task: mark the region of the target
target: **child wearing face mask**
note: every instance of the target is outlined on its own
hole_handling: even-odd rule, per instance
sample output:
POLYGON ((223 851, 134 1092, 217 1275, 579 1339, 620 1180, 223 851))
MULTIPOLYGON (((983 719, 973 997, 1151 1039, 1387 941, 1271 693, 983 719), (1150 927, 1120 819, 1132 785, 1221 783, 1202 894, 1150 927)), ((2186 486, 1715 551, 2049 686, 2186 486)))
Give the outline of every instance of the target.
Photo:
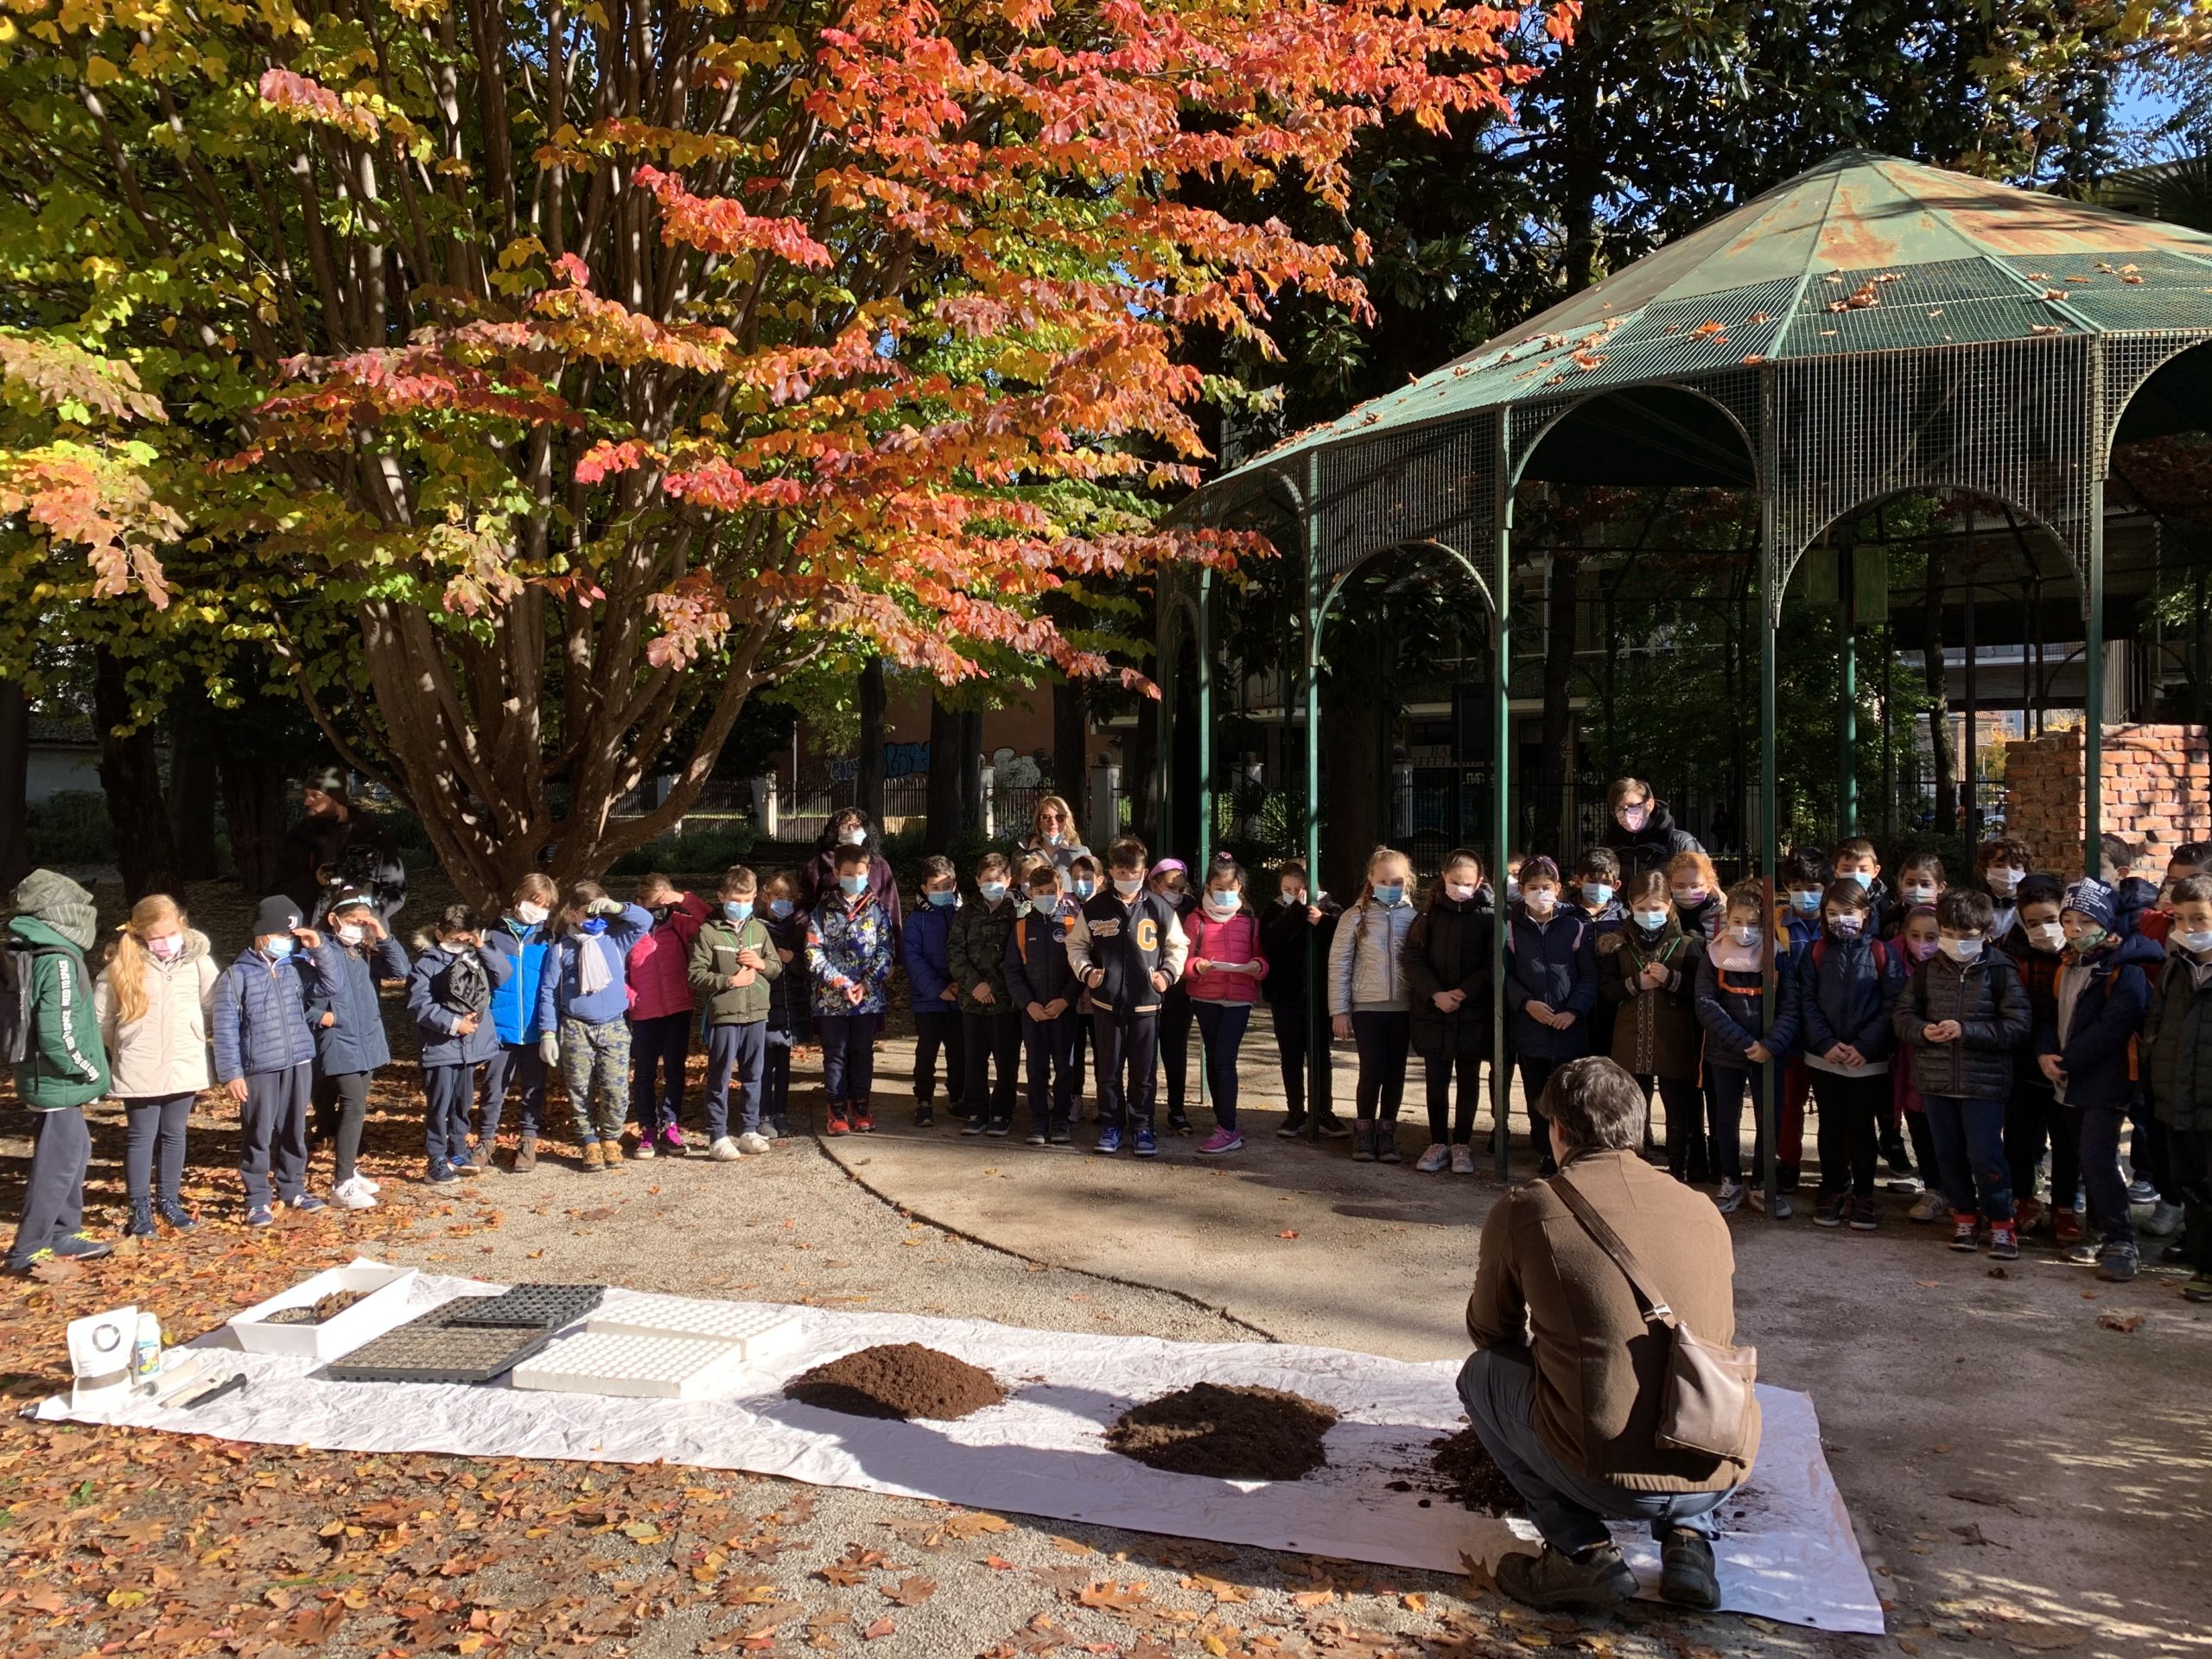
POLYGON ((2166 1132, 2184 1210, 2179 1256, 2193 1273, 2181 1294, 2194 1303, 2212 1303, 2212 877, 2186 874, 2166 892, 2171 925, 2165 933, 2170 958, 2157 974, 2145 1027, 2143 1073, 2155 1119, 2166 1132))
POLYGON ((1188 944, 1175 909, 1146 886, 1147 848, 1135 837, 1122 837, 1108 849, 1109 887, 1080 906, 1069 925, 1067 947, 1070 962, 1092 996, 1094 1039, 1097 1053, 1102 1128, 1092 1150, 1103 1155, 1120 1152, 1127 1140, 1136 1157, 1157 1155, 1153 1116, 1156 1086, 1157 1018, 1164 994, 1183 972, 1188 944))
POLYGON ((1688 850, 1676 854, 1665 867, 1671 899, 1684 931, 1702 936, 1709 942, 1718 938, 1725 919, 1725 907, 1721 899, 1718 876, 1712 863, 1702 851, 1688 850))
MULTIPOLYGON (((1770 1085, 1780 1088, 1774 1063, 1795 1044, 1798 1021, 1797 976, 1785 960, 1776 963, 1776 1001, 1771 1030, 1767 1029, 1765 975, 1770 938, 1764 891, 1757 880, 1737 883, 1726 894, 1723 936, 1709 944, 1698 971, 1696 1011, 1705 1032, 1710 1147, 1714 1176, 1723 1183, 1745 1184, 1740 1141, 1743 1110, 1748 1091, 1755 1121, 1755 1176, 1766 1160, 1762 1090, 1770 1085)), ((1764 1211, 1764 1182, 1745 1185, 1753 1209, 1764 1211)), ((1786 1220, 1792 1212, 1787 1197, 1777 1198, 1775 1218, 1786 1220)))
POLYGON ((1985 893, 1963 889, 1946 894, 1937 904, 1938 953, 1914 964, 1891 1015, 1897 1042, 1910 1051, 1913 1074, 1936 1146, 1941 1185, 1952 1210, 1954 1250, 1974 1251, 1986 1226, 1992 1257, 2003 1262, 2018 1258, 2013 1198, 2004 1141, 2005 1119, 2012 1088, 2014 1052, 2032 1028, 2029 998, 2010 957, 1986 942, 1991 902, 1985 893))
POLYGON ((772 1143, 761 1134, 766 1038, 772 990, 785 966, 766 925, 758 915, 759 880, 753 869, 741 866, 727 870, 718 887, 717 912, 701 927, 691 945, 686 967, 690 987, 705 1010, 708 1051, 704 1109, 710 1160, 729 1162, 772 1151, 772 1143), (734 1077, 739 1087, 738 1134, 730 1135, 729 1090, 734 1077))
MULTIPOLYGON (((1095 1012, 1088 991, 1079 982, 1073 1065, 1074 1093, 1068 1109, 1071 1125, 1082 1120, 1087 1078, 1091 1077, 1096 1059, 1091 1017, 1095 1012)), ((1073 913, 1098 894, 1103 879, 1098 859, 1087 850, 1080 850, 1066 861, 1062 893, 1066 907, 1073 913)))
POLYGON ((2082 1229, 2077 1202, 2081 1184, 2079 1121, 2058 1105, 2052 1084, 2037 1063, 2034 1034, 2056 1027, 2057 989, 2066 940, 2060 917, 2065 887, 2055 876, 2031 874, 2018 883, 2014 897, 2015 920, 1997 944, 2013 963, 2029 998, 2032 1033, 2016 1050, 2005 1134, 2017 1234, 2024 1237, 2035 1230, 2045 1210, 2037 1197, 2039 1175, 2046 1146, 2050 1153, 2049 1220, 2054 1238, 2063 1249, 2080 1243, 2082 1229))
POLYGON ((509 957, 483 940, 479 915, 467 906, 454 905, 446 908, 433 925, 430 944, 420 950, 408 977, 407 1002, 416 1026, 425 1097, 426 1180, 430 1185, 452 1185, 464 1174, 480 1173, 488 1160, 472 1160, 468 1146, 468 1122, 479 1066, 499 1047, 496 1028, 489 1016, 493 988, 512 972, 509 957))
MULTIPOLYGON (((1262 985, 1274 1031, 1287 1111, 1277 1136, 1289 1140, 1305 1133, 1308 1122, 1307 1085, 1311 1052, 1313 978, 1308 972, 1308 950, 1325 966, 1341 907, 1329 893, 1313 893, 1304 861, 1291 859, 1278 868, 1275 900, 1261 920, 1262 944, 1271 968, 1262 985)), ((1332 1138, 1344 1138, 1351 1130, 1332 1110, 1326 1089, 1313 1106, 1317 1134, 1332 1138)))
POLYGON ((1243 871, 1233 861, 1216 863, 1210 870, 1201 902, 1188 925, 1189 953, 1185 965, 1217 1127, 1196 1148, 1202 1155, 1218 1155, 1240 1151, 1243 1144, 1237 1125, 1237 1056, 1269 966, 1258 920, 1245 901, 1243 871))
POLYGON ((954 982, 959 992, 965 1063, 963 1135, 1003 1136, 1010 1133, 1017 1096, 1021 1036, 1020 1014, 1007 987, 1005 961, 1013 930, 1021 918, 1007 859, 992 853, 981 860, 975 872, 977 902, 960 909, 950 933, 947 953, 954 982))
POLYGON ((933 855, 923 861, 921 903, 906 917, 901 933, 901 959, 906 971, 916 1039, 912 1078, 915 1126, 933 1127, 939 1058, 943 1058, 946 1095, 956 1102, 964 1096, 966 1080, 960 996, 950 958, 951 934, 962 918, 957 872, 950 858, 933 855))
POLYGON ((136 904, 92 988, 93 1007, 111 1066, 110 1088, 124 1107, 128 1132, 125 1166, 130 1217, 126 1236, 155 1236, 156 1215, 179 1232, 196 1224, 180 1200, 187 1127, 194 1098, 211 1084, 207 1052, 207 1022, 217 973, 206 937, 189 927, 184 911, 167 894, 149 894, 136 904))
MULTIPOLYGON (((1794 976, 1798 965, 1823 933, 1821 902, 1831 879, 1827 856, 1815 848, 1796 848, 1783 861, 1783 882, 1787 901, 1778 906, 1777 933, 1781 941, 1778 970, 1794 976)), ((1811 1094, 1811 1073, 1802 1052, 1792 1051, 1783 1058, 1779 1080, 1777 1164, 1777 1192, 1796 1193, 1801 1187, 1805 1113, 1811 1094)), ((1763 1199, 1763 1186, 1756 1190, 1753 1197, 1763 1199)))
POLYGON ((511 1166, 515 1174, 534 1170, 538 1138, 543 1130, 547 1067, 539 1048, 545 1033, 537 1025, 538 993, 547 949, 546 925, 559 893, 551 879, 534 872, 520 880, 501 916, 486 930, 486 941, 510 960, 511 974, 494 988, 491 1010, 499 1046, 484 1064, 478 1152, 488 1157, 498 1143, 499 1128, 512 1085, 520 1089, 521 1131, 511 1166))
MULTIPOLYGON (((788 1137, 789 1096, 793 1050, 806 1021, 810 986, 805 957, 808 917, 796 906, 797 878, 791 871, 773 872, 761 886, 756 901, 782 972, 770 982, 769 1009, 766 1026, 762 1108, 765 1130, 778 1140, 788 1137)), ((948 1077, 958 1076, 957 1066, 948 1077)))
MULTIPOLYGON (((410 968, 410 958, 385 927, 372 892, 343 888, 333 897, 325 910, 334 971, 325 997, 309 994, 305 1014, 315 1039, 316 1065, 310 1100, 317 1131, 333 1141, 335 1165, 330 1199, 345 1209, 359 1210, 375 1206, 378 1185, 359 1174, 356 1166, 372 1075, 391 1059, 378 995, 378 982, 407 979, 410 968)), ((491 1142, 480 1143, 474 1160, 478 1168, 490 1160, 491 1142)))
POLYGON ((1881 1128, 1890 1103, 1888 1063, 1893 1043, 1890 1008, 1902 980, 1902 966, 1891 947, 1873 936, 1873 907, 1869 890, 1850 877, 1838 877, 1823 897, 1824 933, 1797 965, 1798 991, 1805 1052, 1820 1111, 1821 1185, 1814 1219, 1821 1226, 1871 1232, 1878 1224, 1873 1193, 1881 1128))
MULTIPOLYGON (((1565 898, 1569 907, 1586 923, 1597 941, 1620 931, 1627 921, 1618 858, 1611 849, 1599 846, 1586 850, 1577 863, 1565 898)), ((1590 1054, 1610 1055, 1617 1004, 1601 995, 1588 1016, 1590 1054)), ((1648 1113, 1643 1132, 1646 1154, 1656 1145, 1648 1113)))
POLYGON ((622 1166, 621 1135, 627 1107, 630 1048, 626 967, 629 954, 653 924, 649 912, 611 899, 596 882, 577 881, 554 918, 540 980, 535 1022, 542 1032, 540 1053, 547 1065, 560 1065, 573 1115, 582 1172, 597 1173, 622 1166))
MULTIPOLYGON (((1678 1181, 1691 1181, 1691 1154, 1704 1140, 1706 1107, 1700 1084, 1702 1039, 1695 1008, 1696 986, 1707 945, 1703 937, 1683 932, 1664 875, 1653 870, 1631 882, 1627 926, 1595 942, 1602 999, 1616 1010, 1611 1058, 1649 1089, 1654 1079, 1665 1114, 1665 1147, 1669 1169, 1678 1181)), ((1724 1214, 1741 1207, 1745 1192, 1740 1180, 1724 1179, 1715 1201, 1724 1214)))
POLYGON ((1873 937, 1885 938, 1893 931, 1888 893, 1881 879, 1881 861, 1872 842, 1865 837, 1852 836, 1839 842, 1830 851, 1829 861, 1834 880, 1853 880, 1868 896, 1871 906, 1869 928, 1873 937))
POLYGON ((1884 934, 1902 933, 1905 918, 1914 908, 1934 908, 1947 888, 1946 873, 1941 858, 1933 853, 1916 853, 1907 855, 1900 865, 1892 923, 1884 934))
POLYGON ((2025 843, 2014 837, 2000 836, 1984 842, 1976 852, 1976 871, 1981 888, 1993 898, 1992 939, 2001 940, 2009 934, 2017 918, 2015 890, 2031 872, 2031 853, 2025 843))
POLYGON ((1595 932, 1563 901, 1558 867, 1546 856, 1524 861, 1518 872, 1520 899, 1508 907, 1505 1000, 1510 1013, 1509 1036, 1530 1116, 1531 1132, 1542 1176, 1556 1173, 1548 1121, 1536 1108, 1551 1073, 1559 1065, 1588 1052, 1588 1014, 1599 999, 1595 932))
POLYGON ((2136 1090, 2137 1040, 2149 1007, 2151 971, 2163 964, 2165 954, 2156 943, 2138 935, 2123 938, 2116 932, 2113 894, 2104 883, 2083 880, 2067 888, 2059 920, 2067 942, 2056 988, 2055 1023, 2037 1034, 2039 1067, 2053 1085, 2057 1104, 2077 1123, 2082 1178, 2092 1221, 2101 1236, 2094 1244, 2085 1236, 2065 1256, 2075 1265, 2095 1264, 2100 1277, 2113 1282, 2130 1282, 2139 1270, 2139 1255, 2119 1162, 2120 1137, 2136 1090))
POLYGON ((1074 912, 1071 901, 1063 901, 1058 868, 1047 861, 1033 864, 1024 876, 1027 906, 1010 930, 1003 962, 1009 1004, 1017 1010, 1028 1076, 1029 1123, 1026 1141, 1031 1146, 1072 1144, 1069 1126, 1077 1078, 1076 1043, 1081 987, 1067 955, 1066 938, 1074 912))
MULTIPOLYGON (((1170 1133, 1188 1137, 1196 1132, 1187 1114, 1188 1057, 1193 1020, 1187 971, 1164 993, 1159 1021, 1160 1062, 1166 1078, 1166 1122, 1170 1133)), ((1198 906, 1187 866, 1179 858, 1161 858, 1153 868, 1148 884, 1154 893, 1174 908, 1187 938, 1198 906)))
POLYGON ((2212 874, 2212 846, 2195 842, 2178 844, 2169 857, 2158 897, 2152 906, 2138 918, 2137 930, 2163 944, 2168 943, 2180 886, 2200 874, 2212 874))
POLYGON ((1410 899, 1411 865, 1403 854, 1381 845, 1370 854, 1362 893, 1339 919, 1329 955, 1328 1001, 1334 1039, 1355 1042, 1358 1056, 1353 1160, 1402 1162, 1395 1140, 1395 1122, 1402 1103, 1410 1039, 1409 990, 1402 969, 1403 946, 1416 915, 1410 899))
POLYGON ((308 1001, 329 998, 339 965, 319 932, 307 926, 292 899, 279 894, 262 900, 253 918, 250 944, 216 981, 210 1020, 217 1079, 240 1109, 240 1175, 246 1192, 248 1227, 272 1225, 274 1201, 300 1212, 321 1210, 325 1205, 306 1191, 306 1122, 312 1086, 314 1041, 302 1011, 308 1001))
MULTIPOLYGON (((1918 1224, 1948 1218, 1951 1212, 1932 1131, 1929 1126, 1924 1102, 1912 1075, 1912 1047, 1901 1042, 1892 1053, 1891 1074, 1892 1112, 1905 1126, 1923 1186, 1909 1212, 1909 1218, 1918 1224)), ((1915 906, 1904 912, 1895 944, 1908 981, 1917 965, 1938 955, 1942 933, 1934 906, 1915 906)))
MULTIPOLYGON (((899 939, 897 923, 871 892, 871 855, 866 846, 849 843, 836 850, 835 890, 817 903, 809 919, 806 943, 815 1019, 821 1033, 827 1109, 826 1134, 873 1133, 872 1095, 874 1039, 880 1023, 899 939)), ((959 973, 957 934, 953 965, 959 973)))
POLYGON ((1402 962, 1409 994, 1411 1046, 1424 1059, 1430 1143, 1415 1165, 1419 1171, 1473 1174, 1472 1132, 1480 1090, 1480 1067, 1494 1049, 1492 957, 1496 921, 1479 856, 1464 847, 1447 854, 1425 907, 1406 936, 1402 962), (1459 1089, 1455 1112, 1452 1097, 1455 1077, 1459 1089))
POLYGON ((641 879, 635 902, 651 916, 652 925, 631 950, 626 967, 631 988, 632 1114, 638 1126, 634 1156, 647 1160, 660 1154, 682 1156, 687 1147, 679 1117, 696 1012, 688 967, 691 948, 709 912, 700 896, 677 889, 665 874, 652 874, 641 879))

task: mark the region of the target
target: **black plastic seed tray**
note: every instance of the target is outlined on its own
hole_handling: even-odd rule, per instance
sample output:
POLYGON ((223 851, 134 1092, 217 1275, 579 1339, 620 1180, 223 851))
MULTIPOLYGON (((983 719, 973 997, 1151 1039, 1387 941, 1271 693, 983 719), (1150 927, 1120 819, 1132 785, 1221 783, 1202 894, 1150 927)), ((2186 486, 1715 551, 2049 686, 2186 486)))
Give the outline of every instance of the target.
POLYGON ((602 1300, 606 1286, 582 1284, 524 1283, 493 1296, 457 1298, 437 1309, 450 1326, 515 1326, 543 1324, 556 1330, 593 1312, 602 1300))
POLYGON ((326 1366, 326 1374, 334 1381, 435 1382, 479 1384, 492 1382, 544 1347, 551 1340, 555 1327, 543 1323, 529 1325, 461 1325, 450 1323, 447 1307, 440 1307, 372 1340, 326 1366))

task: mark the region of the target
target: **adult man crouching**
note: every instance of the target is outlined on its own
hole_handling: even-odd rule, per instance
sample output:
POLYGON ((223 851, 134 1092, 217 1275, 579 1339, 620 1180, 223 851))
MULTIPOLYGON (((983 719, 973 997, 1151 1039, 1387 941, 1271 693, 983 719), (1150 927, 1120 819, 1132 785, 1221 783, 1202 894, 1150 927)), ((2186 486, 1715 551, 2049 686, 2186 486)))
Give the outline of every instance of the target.
POLYGON ((1554 1188, 1565 1180, 1611 1229, 1678 1319, 1707 1344, 1733 1342, 1732 1252, 1727 1224, 1709 1199, 1637 1157, 1644 1101, 1633 1078, 1611 1059, 1589 1057, 1555 1070, 1541 1096, 1560 1175, 1510 1191, 1486 1217, 1466 1322, 1477 1348, 1459 1375, 1459 1389, 1479 1439, 1524 1499, 1546 1544, 1541 1555, 1507 1555, 1497 1568, 1498 1586, 1517 1599, 1539 1607, 1596 1608, 1633 1595, 1637 1581, 1609 1535, 1608 1519, 1646 1522, 1662 1548, 1664 1599, 1707 1611, 1720 1601, 1711 1545, 1716 1507, 1748 1477, 1758 1436, 1754 1403, 1740 1462, 1659 1445, 1673 1332, 1650 1319, 1626 1274, 1554 1188))

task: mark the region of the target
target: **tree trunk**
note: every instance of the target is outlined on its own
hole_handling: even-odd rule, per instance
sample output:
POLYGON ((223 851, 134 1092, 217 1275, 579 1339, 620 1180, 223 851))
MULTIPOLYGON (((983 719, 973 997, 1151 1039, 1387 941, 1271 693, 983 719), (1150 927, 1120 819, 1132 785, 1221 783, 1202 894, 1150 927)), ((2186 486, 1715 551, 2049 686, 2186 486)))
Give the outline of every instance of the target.
POLYGON ((19 680, 0 680, 0 889, 11 890, 32 868, 28 844, 28 766, 29 703, 19 680))
POLYGON ((196 686, 180 692, 168 709, 171 747, 168 801, 172 842, 179 879, 188 882, 213 880, 219 873, 215 828, 219 791, 216 744, 213 740, 209 703, 203 690, 196 686))
POLYGON ((963 837, 963 791, 958 757, 961 747, 962 716, 933 695, 931 705, 930 735, 930 765, 926 778, 925 849, 931 854, 949 855, 963 837))
MULTIPOLYGON (((1135 728, 1123 753, 1122 790, 1130 804, 1129 823, 1137 837, 1156 843, 1161 839, 1157 781, 1160 714, 1160 700, 1148 696, 1139 699, 1135 728)), ((1156 656, 1147 655, 1140 665, 1141 672, 1156 684, 1159 672, 1156 656)))
POLYGON ((1559 860, 1571 859, 1577 850, 1572 844, 1569 804, 1573 793, 1577 757, 1571 697, 1577 642, 1577 600, 1581 560, 1580 555, 1556 553, 1552 557, 1548 591, 1548 620, 1540 741, 1546 776, 1538 780, 1542 790, 1541 817, 1529 850, 1548 852, 1559 860))
POLYGON ((884 815, 885 785, 885 748, 887 702, 884 664, 880 658, 872 658, 859 676, 857 692, 859 727, 855 804, 868 815, 871 823, 880 828, 884 815))
POLYGON ((1928 713, 1935 779, 1935 833, 1947 836, 1956 834, 1957 789, 1955 759, 1949 727, 1945 664, 1944 618, 1945 580, 1941 550, 1931 548, 1928 554, 1923 599, 1923 674, 1929 702, 1928 713))
POLYGON ((255 698, 242 709, 210 711, 225 822, 237 878, 249 898, 275 893, 292 874, 282 868, 282 851, 294 811, 292 777, 304 760, 308 740, 283 717, 296 712, 296 704, 288 709, 271 699, 255 698))
POLYGON ((1069 803, 1075 832, 1081 836, 1089 818, 1088 707, 1084 688, 1062 679, 1052 687, 1053 777, 1054 791, 1069 803))
POLYGON ((149 726, 122 733, 132 717, 126 664, 106 648, 94 652, 94 718, 101 748, 99 766, 126 901, 133 903, 149 893, 175 891, 179 887, 154 734, 149 726))
POLYGON ((960 715, 957 775, 960 782, 963 829, 970 835, 981 833, 985 819, 982 773, 982 716, 980 711, 968 711, 960 715))

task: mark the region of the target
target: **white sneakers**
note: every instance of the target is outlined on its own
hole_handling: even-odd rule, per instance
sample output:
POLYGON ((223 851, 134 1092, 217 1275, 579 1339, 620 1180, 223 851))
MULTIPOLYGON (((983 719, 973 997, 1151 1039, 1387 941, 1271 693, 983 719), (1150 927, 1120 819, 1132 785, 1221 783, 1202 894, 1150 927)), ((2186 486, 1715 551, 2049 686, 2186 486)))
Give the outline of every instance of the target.
POLYGON ((1475 1172, 1475 1164, 1471 1148, 1469 1145, 1455 1143, 1451 1149, 1451 1170, 1454 1174, 1472 1175, 1475 1172))
POLYGON ((1444 1170, 1449 1162, 1450 1148, 1443 1143, 1431 1143, 1417 1160, 1415 1167, 1421 1173, 1435 1173, 1444 1170))
POLYGON ((708 1156, 711 1161, 728 1162, 738 1160, 742 1156, 738 1142, 726 1135, 714 1140, 709 1146, 708 1156))
POLYGON ((749 1131, 736 1136, 735 1146, 738 1152, 749 1155, 758 1155, 768 1154, 773 1150, 773 1141, 758 1132, 749 1131))
POLYGON ((333 1188, 330 1199, 340 1207, 355 1211, 377 1207, 376 1185, 357 1173, 352 1179, 333 1188))
POLYGON ((1745 1189, 1741 1181, 1724 1179, 1719 1188, 1714 1199, 1717 1209, 1723 1214, 1735 1213, 1745 1201, 1745 1189))
POLYGON ((1921 1223, 1933 1222, 1948 1218, 1952 1211, 1947 1194, 1937 1189, 1929 1188, 1923 1192, 1908 1212, 1910 1220, 1921 1223))

